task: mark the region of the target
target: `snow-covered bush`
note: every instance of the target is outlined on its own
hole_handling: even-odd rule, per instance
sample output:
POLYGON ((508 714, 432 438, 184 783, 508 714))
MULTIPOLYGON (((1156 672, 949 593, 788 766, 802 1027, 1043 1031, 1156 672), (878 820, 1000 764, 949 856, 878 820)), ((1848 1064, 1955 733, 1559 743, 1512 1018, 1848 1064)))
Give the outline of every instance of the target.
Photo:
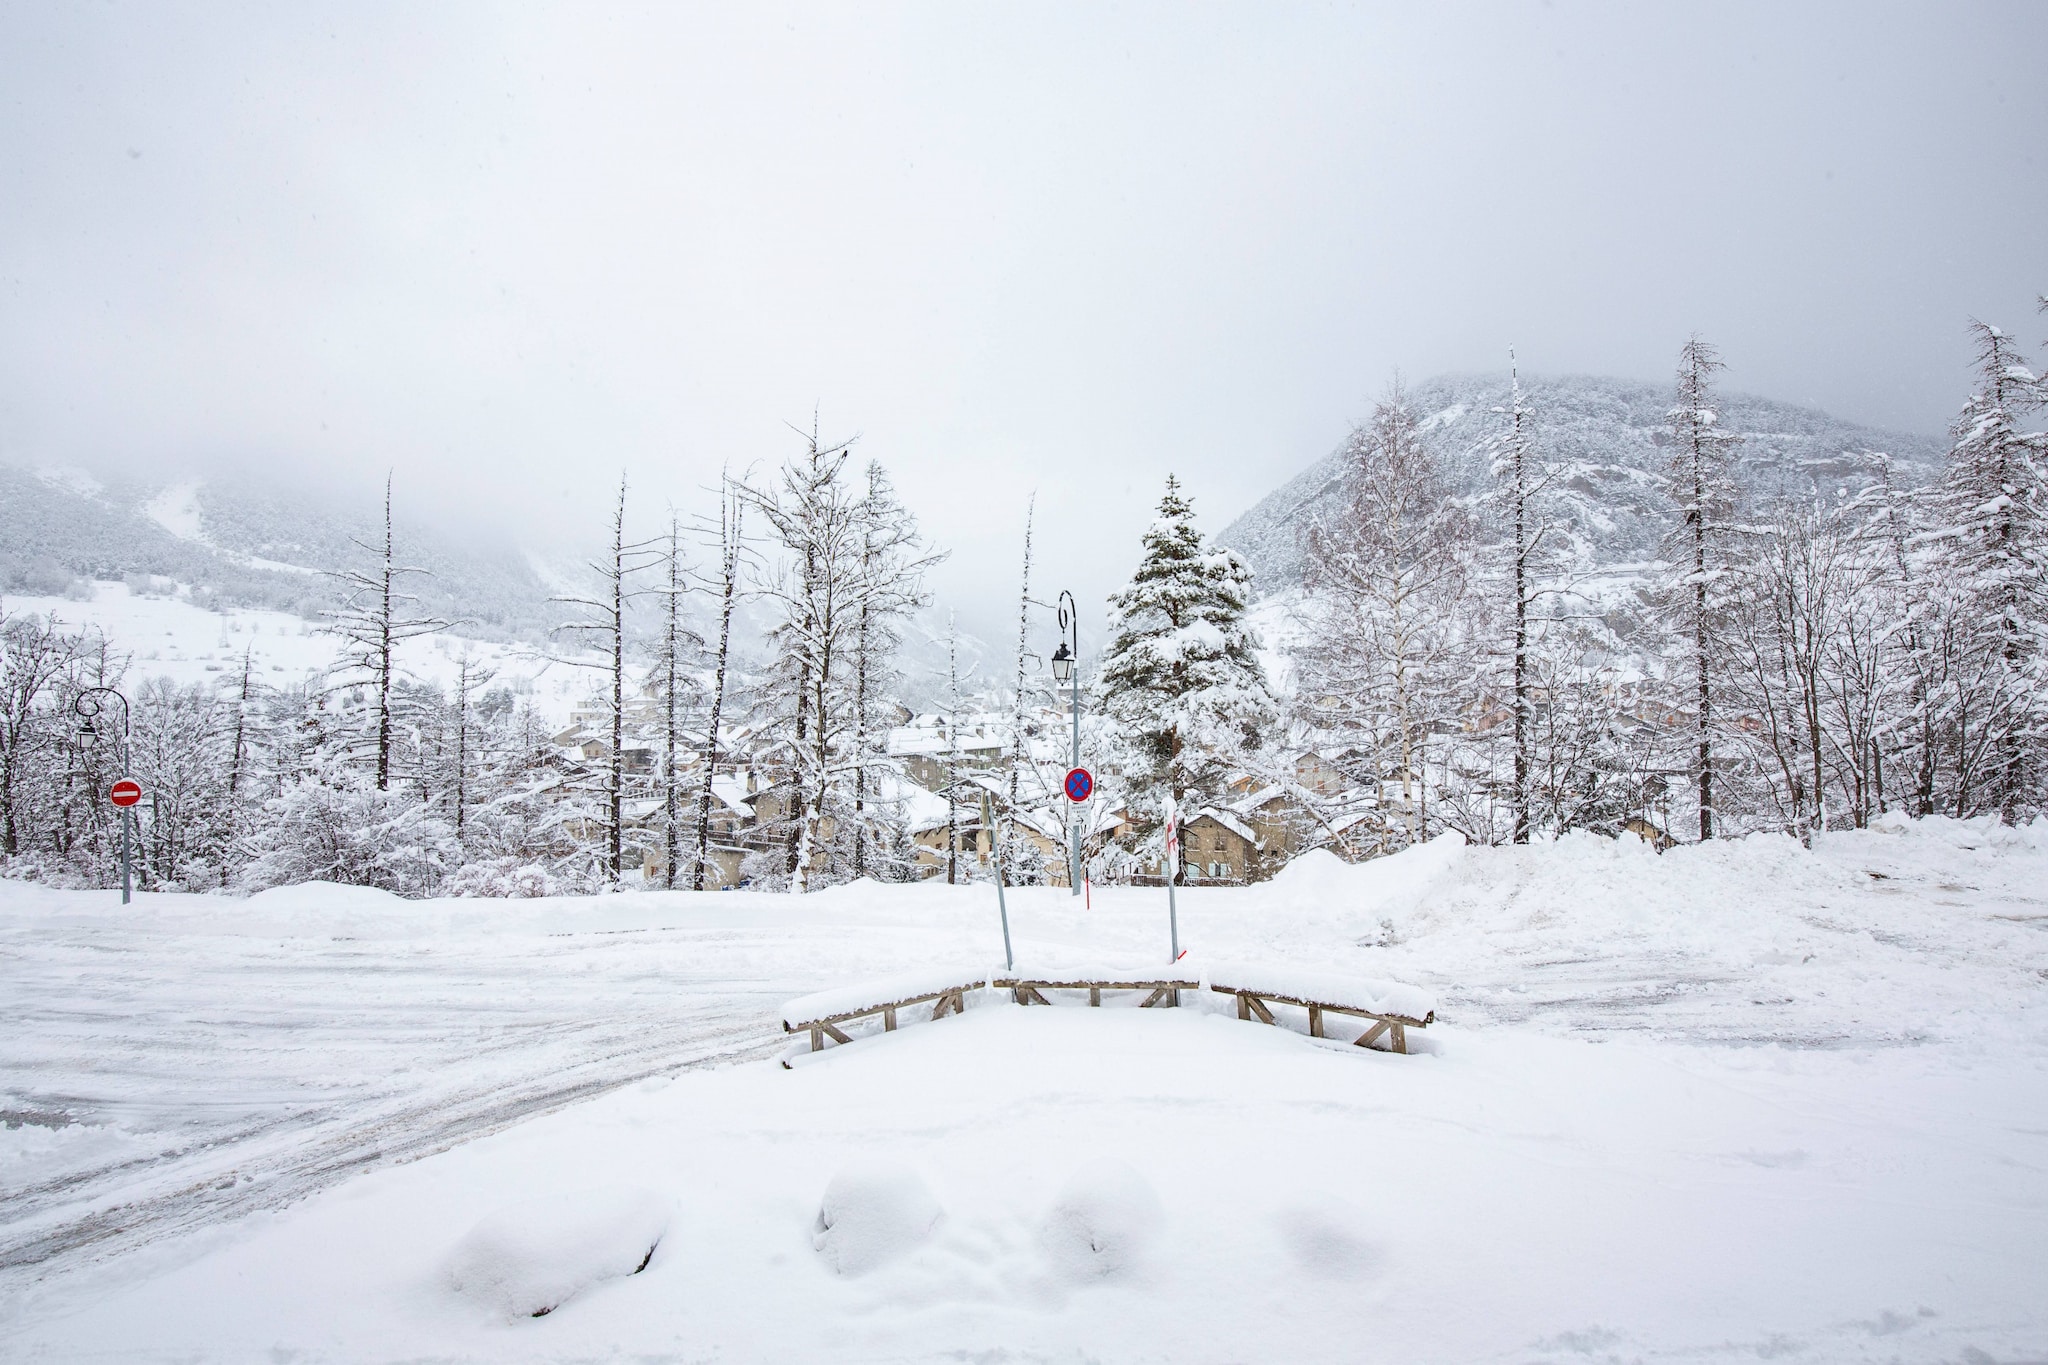
POLYGON ((468 863, 459 868, 442 888, 445 895, 461 898, 532 898, 556 894, 556 882, 548 870, 538 864, 514 858, 498 858, 468 863))
POLYGON ((480 1221, 455 1247, 445 1267, 446 1281, 456 1292, 477 1299, 510 1318, 543 1316, 597 1282, 636 1274, 647 1266, 672 1217, 670 1199, 649 1190, 627 1186, 565 1193, 504 1208, 480 1221))
POLYGON ((376 887, 409 896, 427 896, 437 888, 448 866, 461 857, 451 826, 404 793, 376 790, 360 772, 335 764, 288 787, 283 794, 264 803, 266 818, 249 842, 250 860, 242 872, 242 885, 253 890, 317 880, 376 887))
POLYGON ((813 1245, 827 1263, 842 1275, 860 1275, 918 1246, 942 1218, 942 1208, 919 1174, 901 1164, 883 1160, 861 1160, 844 1165, 826 1188, 814 1226, 813 1245))
POLYGON ((1075 1171, 1052 1206, 1041 1228, 1040 1240, 1045 1253, 1061 1273, 1081 1279, 1112 1275, 1131 1267, 1159 1232, 1165 1217, 1156 1191, 1133 1168, 1122 1162, 1106 1161, 1086 1165, 1075 1171))

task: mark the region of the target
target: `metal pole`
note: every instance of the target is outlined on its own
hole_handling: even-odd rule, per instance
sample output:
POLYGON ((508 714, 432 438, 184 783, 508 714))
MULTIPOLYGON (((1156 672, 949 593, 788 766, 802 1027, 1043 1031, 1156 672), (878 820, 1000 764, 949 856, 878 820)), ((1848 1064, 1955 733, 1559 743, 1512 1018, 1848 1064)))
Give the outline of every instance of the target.
MULTIPOLYGON (((1070 593, 1063 591, 1060 596, 1059 619, 1066 636, 1072 660, 1070 680, 1070 703, 1072 726, 1070 768, 1080 768, 1080 736, 1078 622, 1078 610, 1070 593)), ((1070 801, 1068 815, 1070 854, 1070 895, 1077 897, 1083 894, 1081 859, 1080 804, 1070 801)))
POLYGON ((131 866, 131 823, 133 816, 132 808, 123 807, 122 812, 122 844, 121 848, 122 870, 122 904, 130 904, 132 887, 131 866))
POLYGON ((1014 960, 1007 917, 1005 885, 1001 854, 1001 841, 992 816, 989 796, 985 791, 982 797, 983 823, 989 830, 998 891, 999 910, 1005 947, 1006 971, 1014 972, 1014 960))
POLYGON ((1168 800, 1168 825, 1166 875, 1169 898, 1170 947, 1170 965, 1177 962, 1180 955, 1177 931, 1177 907, 1175 893, 1175 885, 1179 863, 1178 822, 1178 809, 1170 794, 1168 800))
MULTIPOLYGON (((1076 896, 1082 895, 1080 803, 1070 803, 1070 894, 1076 896)), ((1072 687, 1072 767, 1078 768, 1080 764, 1079 670, 1077 665, 1074 672, 1072 687)))

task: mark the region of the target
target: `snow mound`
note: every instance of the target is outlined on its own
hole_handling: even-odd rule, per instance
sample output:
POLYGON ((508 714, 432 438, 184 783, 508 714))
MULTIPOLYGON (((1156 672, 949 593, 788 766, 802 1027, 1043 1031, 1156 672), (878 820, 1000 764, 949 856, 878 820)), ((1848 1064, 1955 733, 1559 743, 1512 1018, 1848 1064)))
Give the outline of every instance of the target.
POLYGON ((1332 906, 1345 911, 1377 915, 1409 910, 1440 882, 1462 856, 1467 839, 1458 831, 1446 831, 1428 842, 1359 864, 1349 864, 1327 850, 1312 850, 1291 861, 1270 881, 1268 895, 1277 895, 1291 903, 1332 906))
POLYGON ((1052 1206, 1041 1229, 1040 1243, 1057 1270, 1074 1279, 1110 1277, 1131 1267, 1157 1235, 1164 1220, 1164 1210, 1158 1195, 1139 1173, 1121 1161, 1101 1161, 1078 1168, 1052 1206))
POLYGON ((274 887, 251 895, 247 904, 268 910, 287 912, 398 909, 409 903, 393 893, 379 888, 326 881, 311 881, 303 883, 274 887))
POLYGON ((456 1246, 446 1266, 447 1281, 455 1291, 488 1304, 509 1318, 544 1316, 578 1293, 602 1281, 637 1274, 647 1264, 670 1223, 671 1203, 666 1197, 639 1187, 612 1187, 556 1195, 506 1207, 480 1221, 456 1246))
POLYGON ((876 1159, 850 1162, 837 1172, 824 1193, 813 1231, 813 1247, 840 1275, 860 1275, 913 1249, 929 1235, 944 1213, 939 1203, 919 1174, 896 1162, 876 1159))

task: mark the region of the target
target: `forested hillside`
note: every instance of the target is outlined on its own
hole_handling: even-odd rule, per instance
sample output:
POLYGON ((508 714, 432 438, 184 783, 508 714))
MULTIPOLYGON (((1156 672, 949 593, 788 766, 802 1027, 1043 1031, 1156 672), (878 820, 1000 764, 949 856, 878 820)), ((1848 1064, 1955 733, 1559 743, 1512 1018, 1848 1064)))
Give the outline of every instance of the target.
MULTIPOLYGON (((1668 456, 1672 395, 1668 386, 1596 376, 1522 377, 1532 447, 1558 470, 1551 513, 1572 535, 1576 560, 1583 566, 1606 566, 1655 559, 1665 523, 1660 481, 1668 456)), ((1890 455, 1902 480, 1922 484, 1938 472, 1948 443, 1943 437, 1874 430, 1810 408, 1731 392, 1719 397, 1721 425, 1742 435, 1731 474, 1753 503, 1817 499, 1831 503, 1866 486, 1869 470, 1856 454, 1878 450, 1890 455)), ((1417 414, 1422 440, 1440 464, 1453 495, 1475 499, 1489 486, 1491 460, 1510 386, 1507 374, 1433 377, 1408 389, 1408 407, 1417 414)), ((1334 516, 1344 497, 1345 452, 1341 445, 1233 521, 1217 536, 1218 544, 1243 552, 1257 574, 1258 588, 1266 595, 1301 581, 1301 530, 1314 518, 1334 516)))

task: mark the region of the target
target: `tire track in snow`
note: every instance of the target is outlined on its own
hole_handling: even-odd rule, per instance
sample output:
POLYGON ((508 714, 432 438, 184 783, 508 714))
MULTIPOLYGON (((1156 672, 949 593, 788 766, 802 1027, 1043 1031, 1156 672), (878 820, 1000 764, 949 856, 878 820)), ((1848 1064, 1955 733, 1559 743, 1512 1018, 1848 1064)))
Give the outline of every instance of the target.
MULTIPOLYGON (((687 1029, 565 1068, 565 1073, 508 1084, 502 1081, 422 1096, 372 1118, 341 1122, 338 1130, 307 1140, 298 1135, 305 1126, 288 1120, 217 1138, 199 1149, 200 1153, 236 1152, 258 1137, 279 1134, 297 1140, 170 1189, 159 1188, 133 1201, 59 1216, 24 1236, 0 1238, 0 1275, 17 1289, 47 1276, 197 1228, 289 1205, 373 1167, 408 1162, 656 1075, 771 1054, 785 1044, 754 1019, 712 1028, 693 1017, 687 1029)), ((15 1198, 6 1207, 9 1224, 42 1212, 36 1200, 15 1198)), ((56 1195, 93 1181, 74 1177, 56 1183, 56 1195)), ((730 1000, 703 1012, 731 1019, 730 1000)), ((165 1159, 132 1162, 162 1175, 165 1159)))

